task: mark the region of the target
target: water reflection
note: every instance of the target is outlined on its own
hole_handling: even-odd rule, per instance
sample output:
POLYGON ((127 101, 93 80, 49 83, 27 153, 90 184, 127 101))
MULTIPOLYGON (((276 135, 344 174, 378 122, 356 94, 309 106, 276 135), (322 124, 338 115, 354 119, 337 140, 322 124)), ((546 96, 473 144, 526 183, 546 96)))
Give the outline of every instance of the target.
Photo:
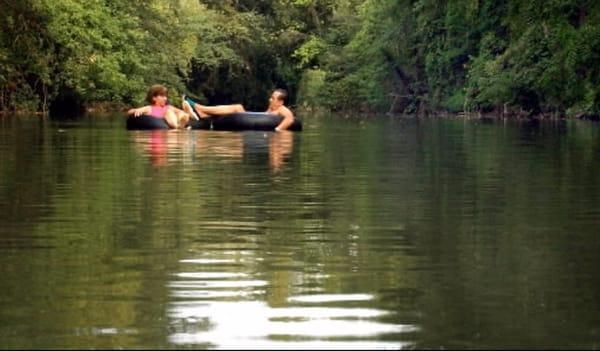
POLYGON ((599 345, 600 247, 596 228, 600 212, 600 129, 595 125, 569 123, 564 127, 552 124, 478 123, 460 120, 398 120, 374 119, 361 124, 339 119, 315 119, 311 129, 291 135, 259 132, 230 133, 209 131, 131 132, 118 125, 107 129, 87 124, 53 127, 22 120, 0 122, 0 277, 0 339, 6 348, 282 348, 417 348, 432 349, 563 348, 594 349, 599 345))
POLYGON ((270 140, 269 147, 269 162, 270 166, 273 171, 280 171, 285 163, 286 163, 293 150, 293 133, 289 131, 282 131, 274 134, 270 140))
POLYGON ((244 155, 262 153, 268 156, 268 165, 274 173, 281 171, 289 160, 293 150, 294 136, 292 132, 286 131, 275 133, 269 133, 254 131, 241 132, 205 131, 170 131, 157 130, 153 131, 131 131, 132 138, 137 145, 139 150, 148 158, 154 167, 163 167, 169 163, 177 160, 192 161, 196 158, 215 157, 226 160, 242 162, 244 155))
POLYGON ((375 296, 371 294, 318 294, 289 296, 282 306, 272 306, 269 302, 270 282, 256 277, 257 273, 252 273, 252 266, 256 263, 252 254, 248 252, 241 257, 234 251, 229 251, 230 258, 224 258, 222 252, 219 257, 186 259, 180 261, 186 271, 174 274, 173 280, 168 284, 173 299, 168 308, 172 331, 168 340, 175 345, 200 345, 219 348, 320 349, 348 349, 399 348, 411 346, 410 342, 400 342, 397 335, 417 331, 415 326, 381 322, 383 318, 394 313, 371 307, 375 296), (390 341, 386 341, 386 335, 391 337, 390 341))

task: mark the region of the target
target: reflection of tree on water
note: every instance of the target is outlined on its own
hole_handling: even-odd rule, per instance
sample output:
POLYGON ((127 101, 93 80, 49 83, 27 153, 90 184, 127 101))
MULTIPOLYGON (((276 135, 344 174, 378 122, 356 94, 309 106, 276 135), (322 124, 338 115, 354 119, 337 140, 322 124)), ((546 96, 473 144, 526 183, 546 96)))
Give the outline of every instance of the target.
POLYGON ((153 166, 161 167, 166 165, 169 161, 173 162, 179 159, 188 160, 192 159, 216 157, 227 160, 247 161, 251 162, 257 159, 263 160, 262 156, 268 156, 269 167, 275 172, 280 171, 288 161, 293 149, 293 133, 286 131, 275 133, 256 132, 252 131, 245 132, 201 131, 168 131, 159 130, 150 132, 142 131, 133 133, 133 140, 139 145, 141 150, 149 159, 153 166))

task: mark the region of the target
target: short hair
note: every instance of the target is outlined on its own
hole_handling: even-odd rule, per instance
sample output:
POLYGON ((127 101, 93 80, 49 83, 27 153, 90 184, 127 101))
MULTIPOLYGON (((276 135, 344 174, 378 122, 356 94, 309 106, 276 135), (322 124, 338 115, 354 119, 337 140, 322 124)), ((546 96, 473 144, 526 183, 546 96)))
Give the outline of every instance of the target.
POLYGON ((284 89, 278 88, 280 89, 276 89, 273 91, 278 93, 278 100, 285 102, 288 95, 287 91, 284 89))
POLYGON ((166 87, 160 84, 155 84, 150 87, 147 93, 146 99, 148 103, 152 103, 153 98, 157 96, 167 96, 168 91, 166 87))

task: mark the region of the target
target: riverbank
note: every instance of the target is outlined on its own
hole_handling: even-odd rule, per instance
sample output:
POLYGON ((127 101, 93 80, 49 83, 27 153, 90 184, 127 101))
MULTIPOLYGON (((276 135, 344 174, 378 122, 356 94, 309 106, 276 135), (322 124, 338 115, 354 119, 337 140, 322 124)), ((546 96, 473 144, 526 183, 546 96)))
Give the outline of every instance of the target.
MULTIPOLYGON (((492 119, 512 119, 516 120, 523 119, 554 120, 579 120, 600 121, 600 114, 581 113, 577 113, 572 116, 568 116, 564 114, 552 113, 542 113, 534 114, 521 110, 505 112, 492 111, 490 112, 462 112, 430 111, 410 114, 402 113, 387 113, 367 111, 355 112, 357 111, 337 111, 333 112, 326 109, 302 106, 297 108, 292 107, 296 115, 300 117, 309 115, 314 116, 333 114, 344 116, 348 118, 374 118, 384 115, 395 117, 413 117, 426 118, 430 117, 439 118, 492 119)), ((120 112, 124 113, 131 107, 122 103, 108 102, 87 104, 82 111, 82 114, 102 114, 120 112)), ((33 115, 44 116, 49 112, 22 110, 16 110, 14 111, 0 111, 0 117, 8 114, 17 115, 33 115)))
POLYGON ((424 109, 414 113, 389 112, 359 111, 330 111, 316 107, 301 106, 301 107, 294 109, 298 115, 323 115, 332 113, 350 118, 354 118, 358 117, 365 118, 372 118, 384 115, 395 117, 413 117, 426 118, 430 117, 441 118, 456 118, 479 119, 511 119, 516 120, 527 119, 550 120, 585 120, 600 121, 600 114, 586 113, 581 112, 570 115, 562 113, 549 112, 541 113, 534 113, 521 109, 505 109, 502 111, 495 110, 483 112, 484 111, 462 111, 458 112, 440 111, 433 111, 429 109, 424 109))

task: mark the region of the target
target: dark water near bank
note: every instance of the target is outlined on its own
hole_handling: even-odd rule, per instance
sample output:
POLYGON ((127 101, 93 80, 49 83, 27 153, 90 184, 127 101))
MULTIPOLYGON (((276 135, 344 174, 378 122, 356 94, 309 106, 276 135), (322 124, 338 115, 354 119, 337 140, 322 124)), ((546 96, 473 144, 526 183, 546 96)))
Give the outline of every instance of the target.
POLYGON ((575 348, 596 349, 600 347, 600 124, 575 121, 547 122, 484 122, 472 120, 304 118, 305 130, 299 133, 185 131, 175 132, 126 132, 121 116, 91 117, 69 122, 0 116, 0 345, 4 348, 423 348, 575 348))

